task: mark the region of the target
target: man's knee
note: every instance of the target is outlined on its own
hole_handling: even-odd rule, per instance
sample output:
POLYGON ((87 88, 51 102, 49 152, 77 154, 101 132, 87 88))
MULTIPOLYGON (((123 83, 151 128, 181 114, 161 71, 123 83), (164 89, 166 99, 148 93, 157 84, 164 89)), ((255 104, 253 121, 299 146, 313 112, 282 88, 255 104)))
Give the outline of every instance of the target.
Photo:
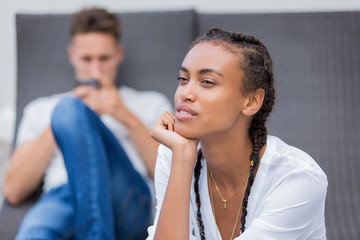
POLYGON ((52 113, 51 120, 51 125, 54 132, 58 131, 66 131, 66 129, 71 129, 77 126, 82 121, 86 120, 86 113, 88 110, 86 106, 81 99, 74 97, 66 97, 59 101, 52 113))

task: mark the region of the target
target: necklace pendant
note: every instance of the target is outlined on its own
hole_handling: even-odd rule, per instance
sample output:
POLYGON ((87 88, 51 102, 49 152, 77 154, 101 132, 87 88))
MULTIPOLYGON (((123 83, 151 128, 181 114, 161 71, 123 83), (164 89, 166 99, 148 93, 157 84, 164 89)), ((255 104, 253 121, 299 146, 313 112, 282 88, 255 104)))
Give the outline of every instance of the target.
POLYGON ((226 203, 227 201, 223 201, 224 205, 224 209, 228 208, 227 207, 227 204, 226 203))

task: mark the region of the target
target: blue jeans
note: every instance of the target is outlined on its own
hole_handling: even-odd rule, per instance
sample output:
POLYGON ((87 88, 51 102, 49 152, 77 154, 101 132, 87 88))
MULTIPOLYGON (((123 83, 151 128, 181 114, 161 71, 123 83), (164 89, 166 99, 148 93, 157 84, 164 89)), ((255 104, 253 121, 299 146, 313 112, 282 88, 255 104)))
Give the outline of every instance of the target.
POLYGON ((119 142, 102 122, 97 114, 91 110, 78 98, 68 97, 60 101, 52 113, 51 124, 54 136, 63 155, 68 175, 69 183, 47 192, 28 213, 21 224, 17 239, 100 239, 104 240, 123 239, 145 239, 147 226, 151 223, 151 197, 149 188, 143 178, 134 168, 119 142))

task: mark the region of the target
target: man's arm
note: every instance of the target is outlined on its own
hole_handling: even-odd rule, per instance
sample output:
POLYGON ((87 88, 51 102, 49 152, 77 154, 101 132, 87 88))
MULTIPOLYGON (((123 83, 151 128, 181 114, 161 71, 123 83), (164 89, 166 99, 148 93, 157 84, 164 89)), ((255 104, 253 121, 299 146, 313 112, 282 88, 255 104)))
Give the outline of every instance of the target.
POLYGON ((40 186, 46 170, 57 146, 52 133, 51 127, 49 125, 43 132, 38 139, 24 142, 18 147, 15 150, 11 157, 10 164, 5 180, 4 189, 4 193, 7 200, 12 204, 16 205, 21 203, 35 191, 40 186))
POLYGON ((130 137, 137 149, 146 166, 149 175, 151 179, 154 179, 154 173, 155 165, 157 154, 157 149, 160 144, 150 137, 150 132, 140 120, 129 111, 129 115, 127 120, 124 125, 127 127, 130 137))
POLYGON ((150 131, 146 127, 124 104, 119 95, 118 89, 115 86, 98 89, 88 86, 79 86, 74 90, 74 95, 80 98, 93 110, 99 114, 108 114, 127 127, 129 135, 136 148, 144 162, 147 169, 148 175, 152 180, 154 176, 154 171, 158 145, 160 145, 155 140, 150 137, 150 131))

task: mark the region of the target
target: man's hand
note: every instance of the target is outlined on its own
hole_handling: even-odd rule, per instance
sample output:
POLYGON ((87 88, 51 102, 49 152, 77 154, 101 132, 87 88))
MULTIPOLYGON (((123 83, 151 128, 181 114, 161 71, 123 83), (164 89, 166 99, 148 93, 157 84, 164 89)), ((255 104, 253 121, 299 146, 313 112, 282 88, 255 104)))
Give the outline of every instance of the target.
POLYGON ((132 115, 128 109, 123 103, 119 94, 118 90, 114 87, 106 87, 108 88, 103 88, 99 90, 99 99, 100 111, 99 109, 100 114, 108 114, 112 116, 120 122, 124 124, 124 125, 128 125, 128 121, 129 121, 132 115))
POLYGON ((99 92, 99 90, 92 86, 86 85, 80 85, 74 89, 73 94, 83 100, 86 105, 94 111, 100 114, 99 92))
POLYGON ((132 123, 133 116, 127 108, 123 103, 119 94, 118 89, 114 86, 103 87, 98 89, 94 87, 85 85, 83 86, 78 86, 74 91, 74 95, 82 99, 89 108, 96 112, 100 115, 104 114, 108 114, 115 118, 119 122, 129 127, 132 123))

